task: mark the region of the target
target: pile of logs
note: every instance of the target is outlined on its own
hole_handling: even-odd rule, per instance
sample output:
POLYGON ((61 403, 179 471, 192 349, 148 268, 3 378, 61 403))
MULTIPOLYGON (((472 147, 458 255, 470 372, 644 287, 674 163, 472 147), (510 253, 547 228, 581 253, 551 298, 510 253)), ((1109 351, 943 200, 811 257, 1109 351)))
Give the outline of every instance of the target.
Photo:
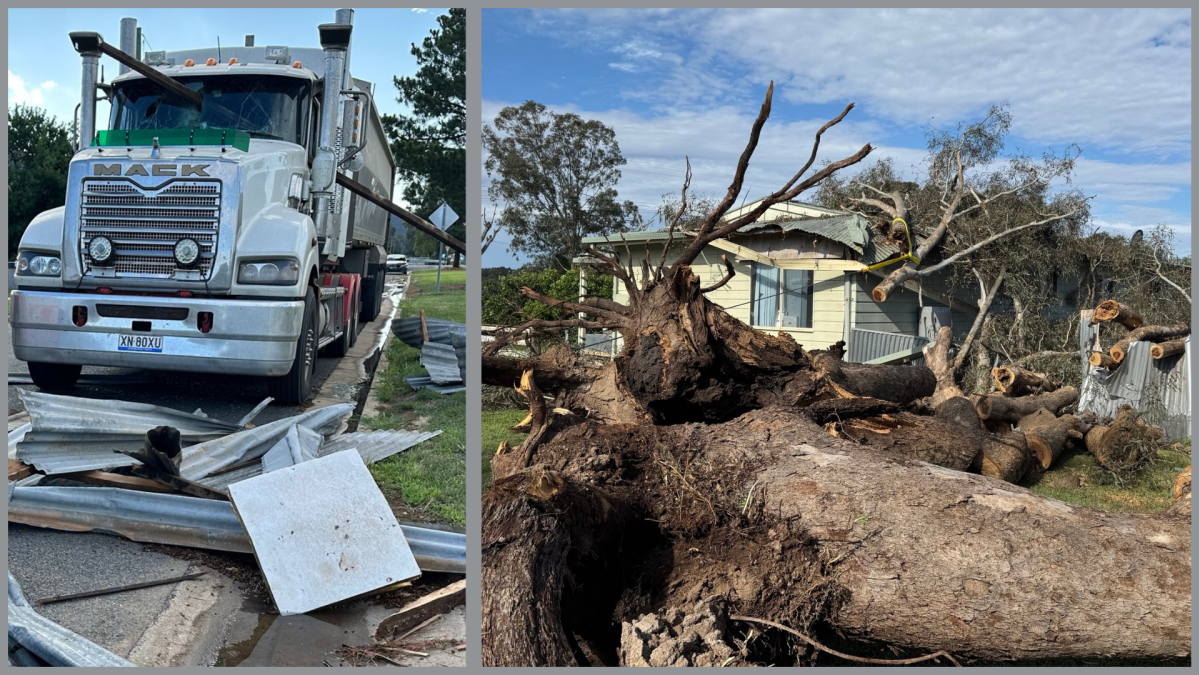
MULTIPOLYGON (((1114 419, 1100 419, 1092 410, 1070 413, 1080 399, 1077 388, 1064 386, 1045 375, 1011 364, 993 369, 995 392, 966 398, 950 379, 938 378, 938 391, 947 390, 945 396, 934 395, 935 414, 930 416, 891 402, 861 396, 820 402, 810 405, 805 411, 832 435, 886 452, 959 470, 967 470, 1014 483, 1049 469, 1072 446, 1089 451, 1104 467, 1119 471, 1136 468, 1152 457, 1164 434, 1159 427, 1146 424, 1129 405, 1121 407, 1114 419)), ((949 358, 947 349, 952 336, 949 327, 942 327, 934 344, 925 349, 926 362, 936 374, 949 358)))
POLYGON ((1092 366, 1114 371, 1126 357, 1130 343, 1137 341, 1148 341, 1156 343, 1151 348, 1151 356, 1155 359, 1164 359, 1184 352, 1184 339, 1190 332, 1190 325, 1185 322, 1167 325, 1146 325, 1137 310, 1115 300, 1104 300, 1095 309, 1089 326, 1102 323, 1122 325, 1128 332, 1105 352, 1096 350, 1089 355, 1089 362, 1092 366))

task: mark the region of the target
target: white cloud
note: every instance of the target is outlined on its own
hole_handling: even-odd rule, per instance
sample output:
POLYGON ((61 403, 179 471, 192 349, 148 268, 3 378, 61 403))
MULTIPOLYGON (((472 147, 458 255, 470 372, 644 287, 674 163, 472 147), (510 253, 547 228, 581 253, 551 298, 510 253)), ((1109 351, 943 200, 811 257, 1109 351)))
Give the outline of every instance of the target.
POLYGON ((45 107, 45 94, 56 87, 57 83, 53 81, 46 81, 32 88, 27 85, 23 79, 8 69, 8 99, 10 104, 30 105, 40 107, 45 107))
POLYGON ((628 62, 610 62, 607 66, 611 69, 632 73, 637 71, 637 66, 628 62))
POLYGON ((428 12, 429 10, 426 8, 410 8, 413 13, 423 14, 428 12))
POLYGON ((733 102, 775 80, 783 97, 795 103, 839 103, 856 100, 874 117, 906 125, 951 125, 974 118, 993 103, 1011 103, 1016 133, 1033 142, 1055 144, 1071 142, 1160 157, 1181 157, 1191 153, 1191 54, 1188 10, 751 10, 653 12, 615 11, 538 12, 537 31, 593 40, 591 47, 604 46, 627 61, 639 54, 648 65, 664 53, 661 43, 686 52, 672 59, 658 58, 661 80, 648 77, 630 96, 642 100, 667 99, 680 106, 733 102))

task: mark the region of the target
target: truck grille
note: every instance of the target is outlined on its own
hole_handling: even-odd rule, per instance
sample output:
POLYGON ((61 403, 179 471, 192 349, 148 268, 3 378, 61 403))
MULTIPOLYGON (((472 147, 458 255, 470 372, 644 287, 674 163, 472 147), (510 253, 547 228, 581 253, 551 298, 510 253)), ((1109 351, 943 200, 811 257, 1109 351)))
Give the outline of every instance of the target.
POLYGON ((86 274, 93 268, 87 248, 92 238, 103 235, 114 243, 115 255, 111 267, 117 276, 145 278, 171 278, 176 270, 173 252, 176 242, 186 236, 195 239, 201 246, 201 259, 196 268, 204 279, 208 280, 216 250, 220 218, 221 186, 218 181, 176 181, 158 190, 143 189, 126 180, 86 180, 83 185, 80 246, 86 274))

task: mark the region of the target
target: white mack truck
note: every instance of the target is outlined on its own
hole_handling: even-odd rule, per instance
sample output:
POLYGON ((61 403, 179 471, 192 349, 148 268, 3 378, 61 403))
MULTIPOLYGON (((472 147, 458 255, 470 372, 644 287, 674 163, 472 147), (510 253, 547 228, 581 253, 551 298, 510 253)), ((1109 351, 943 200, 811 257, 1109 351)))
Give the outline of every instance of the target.
POLYGON ((46 391, 73 387, 84 365, 252 375, 267 378, 269 394, 283 404, 301 404, 310 394, 318 349, 343 356, 356 341, 359 323, 376 319, 382 303, 389 210, 460 251, 463 244, 390 202, 396 169, 372 96, 372 84, 349 75, 353 10, 338 10, 333 23, 319 25, 321 49, 266 46, 227 47, 131 55, 136 43, 122 21, 122 51, 95 32, 76 32, 69 35, 83 62, 78 151, 70 162, 65 205, 42 213, 30 222, 19 246, 11 308, 13 351, 27 365, 34 384, 46 391), (108 55, 129 69, 106 86, 96 81, 100 56, 108 55), (96 131, 97 89, 105 92, 111 105, 110 129, 96 131))

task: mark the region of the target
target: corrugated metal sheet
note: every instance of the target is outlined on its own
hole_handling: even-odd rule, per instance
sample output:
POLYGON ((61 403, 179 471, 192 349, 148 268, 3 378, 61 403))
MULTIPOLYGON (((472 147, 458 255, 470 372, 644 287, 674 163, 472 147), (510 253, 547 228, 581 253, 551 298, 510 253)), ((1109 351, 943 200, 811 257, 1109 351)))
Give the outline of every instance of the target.
POLYGON ((263 456, 261 464, 264 472, 270 472, 317 458, 324 439, 321 435, 301 425, 292 425, 284 436, 269 450, 263 456))
MULTIPOLYGON (((252 552, 250 541, 228 502, 185 496, 134 491, 116 488, 78 487, 14 487, 10 484, 9 521, 44 528, 83 532, 97 530, 126 537, 134 541, 238 552, 252 552)), ((465 535, 406 525, 400 526, 422 571, 465 574, 465 535)))
POLYGON ((418 389, 427 388, 440 394, 444 395, 464 391, 466 389, 465 384, 449 384, 445 385, 435 384, 429 376, 406 376, 404 379, 409 386, 414 389, 418 389))
POLYGON ((11 662, 14 642, 29 652, 17 654, 17 661, 30 666, 30 654, 51 667, 136 667, 136 665, 81 636, 40 615, 28 603, 11 572, 8 576, 9 593, 8 604, 8 630, 11 662))
POLYGON ((466 382, 466 348, 467 342, 465 332, 461 333, 453 332, 450 335, 451 344, 454 348, 460 375, 460 381, 466 382))
POLYGON ((440 430, 424 432, 401 430, 380 430, 376 431, 363 431, 340 435, 326 442, 320 449, 320 457, 346 450, 356 450, 366 464, 370 465, 444 433, 440 430))
POLYGON ((48 474, 55 474, 136 465, 137 461, 117 451, 122 450, 136 450, 142 446, 146 432, 155 427, 165 425, 179 429, 184 444, 195 444, 223 437, 239 430, 239 426, 206 417, 148 404, 114 400, 99 400, 26 391, 19 392, 30 415, 31 428, 16 445, 16 457, 48 474))
MULTIPOLYGON (((846 360, 850 362, 861 363, 902 351, 921 347, 929 343, 926 338, 901 334, 855 328, 851 332, 849 348, 846 360)), ((910 363, 924 365, 924 357, 910 363)))
MULTIPOLYGON (((421 348, 423 342, 419 316, 398 318, 392 322, 392 331, 395 336, 406 344, 415 348, 421 348)), ((451 340, 450 335, 456 333, 465 336, 466 329, 465 324, 440 319, 426 318, 426 325, 429 335, 429 341, 449 345, 451 340)))
POLYGON ((451 384, 458 383, 463 381, 454 347, 447 344, 440 344, 433 342, 427 342, 422 346, 421 351, 420 363, 427 371, 434 384, 451 384))
POLYGON ((420 576, 420 570, 394 514, 362 459, 355 453, 339 452, 236 483, 228 487, 231 501, 254 546, 254 552, 281 616, 304 613, 420 576))
POLYGON ((182 476, 191 480, 199 480, 222 468, 235 465, 262 456, 285 436, 291 425, 300 425, 326 436, 336 433, 353 412, 354 404, 345 403, 314 409, 298 415, 274 421, 252 429, 242 431, 200 444, 184 448, 180 472, 182 476))
POLYGON ((1141 341, 1131 343, 1124 359, 1118 368, 1112 371, 1088 366, 1085 370, 1079 404, 1079 410, 1089 409, 1101 416, 1115 416, 1117 408, 1125 403, 1133 406, 1150 423, 1159 425, 1171 440, 1191 436, 1190 363, 1192 358, 1191 339, 1187 337, 1185 354, 1161 360, 1152 359, 1150 352, 1153 342, 1141 341))

